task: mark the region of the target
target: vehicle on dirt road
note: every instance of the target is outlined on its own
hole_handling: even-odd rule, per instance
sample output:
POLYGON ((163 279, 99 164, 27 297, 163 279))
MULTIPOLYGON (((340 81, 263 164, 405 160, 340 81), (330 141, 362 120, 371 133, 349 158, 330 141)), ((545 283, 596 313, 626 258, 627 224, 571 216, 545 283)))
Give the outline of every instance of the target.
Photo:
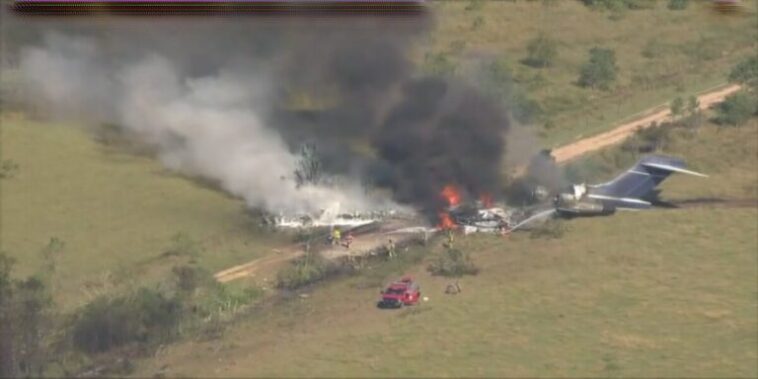
POLYGON ((421 296, 420 287, 411 277, 406 277, 398 281, 391 283, 385 290, 381 291, 382 298, 377 305, 380 308, 401 308, 402 306, 415 305, 418 303, 421 296))

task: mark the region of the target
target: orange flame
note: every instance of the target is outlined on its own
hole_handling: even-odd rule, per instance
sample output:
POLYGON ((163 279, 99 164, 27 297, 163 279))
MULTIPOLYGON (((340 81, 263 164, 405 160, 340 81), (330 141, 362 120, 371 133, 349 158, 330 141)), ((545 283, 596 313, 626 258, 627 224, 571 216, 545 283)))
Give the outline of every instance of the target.
POLYGON ((483 207, 487 208, 491 208, 494 204, 492 195, 488 193, 484 193, 482 194, 481 194, 479 199, 483 207))
POLYGON ((448 212, 439 212, 438 216, 439 220, 438 227, 441 229, 450 230, 448 229, 453 229, 457 226, 456 225, 448 212))
POLYGON ((447 201, 449 206, 453 207, 458 205, 461 201, 461 196, 458 190, 455 186, 451 185, 446 185, 441 192, 441 196, 447 201))

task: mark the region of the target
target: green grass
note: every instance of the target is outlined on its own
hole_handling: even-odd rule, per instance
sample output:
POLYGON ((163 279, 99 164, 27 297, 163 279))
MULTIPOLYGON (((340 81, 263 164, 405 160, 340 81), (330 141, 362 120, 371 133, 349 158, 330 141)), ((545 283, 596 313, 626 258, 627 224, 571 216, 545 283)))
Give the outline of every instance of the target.
POLYGON ((244 203, 165 171, 155 159, 116 152, 96 143, 84 130, 74 125, 33 122, 18 116, 4 115, 2 119, 2 158, 15 161, 20 166, 14 178, 2 180, 0 219, 2 227, 0 234, 2 249, 18 260, 16 275, 22 276, 38 271, 42 264, 39 252, 53 236, 61 239, 66 244, 59 256, 55 290, 60 304, 66 308, 86 299, 90 292, 161 276, 174 264, 185 257, 161 257, 172 245, 172 237, 181 232, 201 248, 195 260, 204 267, 213 271, 269 253, 273 247, 281 245, 281 237, 264 234, 244 212, 244 203))
MULTIPOLYGON (((462 293, 454 296, 442 294, 449 279, 431 276, 424 270, 432 255, 403 272, 416 276, 430 300, 417 307, 384 312, 375 308, 379 287, 365 286, 366 279, 360 276, 323 284, 306 298, 297 298, 258 310, 227 331, 222 340, 180 343, 165 350, 160 357, 140 363, 136 375, 147 376, 160 372, 168 376, 314 376, 335 377, 380 376, 386 377, 429 376, 466 377, 480 376, 655 377, 755 377, 758 373, 758 290, 754 281, 758 274, 757 208, 699 208, 623 212, 607 218, 588 218, 566 221, 566 232, 558 239, 531 239, 529 233, 516 233, 506 240, 496 236, 474 235, 456 240, 456 247, 471 253, 475 263, 482 269, 478 276, 461 278, 462 293)), ((664 197, 685 199, 709 196, 755 198, 756 190, 740 186, 758 182, 755 166, 758 161, 758 124, 741 128, 717 129, 712 125, 705 126, 694 138, 678 138, 671 152, 679 151, 699 169, 712 174, 710 179, 675 176, 665 183, 664 197)), ((385 277, 385 282, 401 274, 402 270, 385 277)))
POLYGON ((678 96, 686 97, 726 82, 726 76, 733 64, 756 50, 756 6, 754 2, 744 2, 744 13, 732 16, 716 15, 706 2, 693 1, 685 11, 669 11, 661 1, 654 9, 623 12, 621 19, 613 20, 610 13, 591 10, 577 1, 557 1, 548 6, 540 1, 482 1, 480 7, 467 11, 468 1, 432 1, 436 22, 435 27, 416 53, 419 61, 428 53, 448 53, 458 67, 457 75, 468 79, 471 66, 484 57, 497 60, 511 68, 516 85, 541 104, 547 113, 535 128, 546 146, 555 146, 607 129, 634 114, 667 102, 678 96), (576 85, 580 66, 588 59, 588 50, 596 46, 615 49, 619 72, 617 83, 611 91, 599 91, 581 88, 576 85), (558 59, 552 67, 541 69, 531 68, 519 62, 525 58, 527 43, 541 32, 558 42, 558 59), (548 130, 541 127, 547 118, 555 125, 548 130), (484 20, 478 28, 473 26, 477 18, 484 20))

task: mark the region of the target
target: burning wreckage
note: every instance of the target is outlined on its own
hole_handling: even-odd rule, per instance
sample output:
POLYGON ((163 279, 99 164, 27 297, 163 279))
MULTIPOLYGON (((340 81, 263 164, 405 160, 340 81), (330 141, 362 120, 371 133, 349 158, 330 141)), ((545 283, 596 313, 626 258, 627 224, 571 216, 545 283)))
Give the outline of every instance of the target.
MULTIPOLYGON (((575 184, 547 197, 548 201, 528 207, 506 207, 503 203, 496 204, 490 195, 482 195, 477 201, 465 202, 460 190, 455 185, 446 185, 439 194, 448 206, 438 213, 438 223, 436 227, 413 225, 407 222, 386 233, 426 233, 446 230, 459 229, 465 234, 477 232, 504 233, 520 229, 537 221, 553 217, 571 218, 576 217, 611 215, 617 210, 636 210, 651 208, 657 194, 656 187, 672 174, 677 173, 705 177, 706 175, 686 169, 685 161, 673 157, 658 155, 649 155, 639 160, 635 165, 608 182, 594 185, 575 184)), ((363 213, 339 213, 339 207, 326 210, 314 217, 306 215, 292 218, 282 217, 267 217, 266 222, 271 225, 284 228, 333 227, 354 228, 370 224, 401 218, 413 223, 418 223, 419 218, 411 216, 407 211, 387 210, 363 213)))

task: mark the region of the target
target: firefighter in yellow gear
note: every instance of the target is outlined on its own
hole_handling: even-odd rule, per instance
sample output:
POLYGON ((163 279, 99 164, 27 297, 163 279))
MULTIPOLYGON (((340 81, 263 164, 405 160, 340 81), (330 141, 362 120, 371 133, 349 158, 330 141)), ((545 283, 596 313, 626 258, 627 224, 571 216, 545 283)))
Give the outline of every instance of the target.
POLYGON ((447 247, 451 249, 453 248, 454 236, 454 234, 452 228, 448 228, 446 232, 447 240, 447 247))
POLYGON ((341 241, 341 230, 340 232, 339 228, 334 228, 332 232, 332 245, 339 245, 341 241))

